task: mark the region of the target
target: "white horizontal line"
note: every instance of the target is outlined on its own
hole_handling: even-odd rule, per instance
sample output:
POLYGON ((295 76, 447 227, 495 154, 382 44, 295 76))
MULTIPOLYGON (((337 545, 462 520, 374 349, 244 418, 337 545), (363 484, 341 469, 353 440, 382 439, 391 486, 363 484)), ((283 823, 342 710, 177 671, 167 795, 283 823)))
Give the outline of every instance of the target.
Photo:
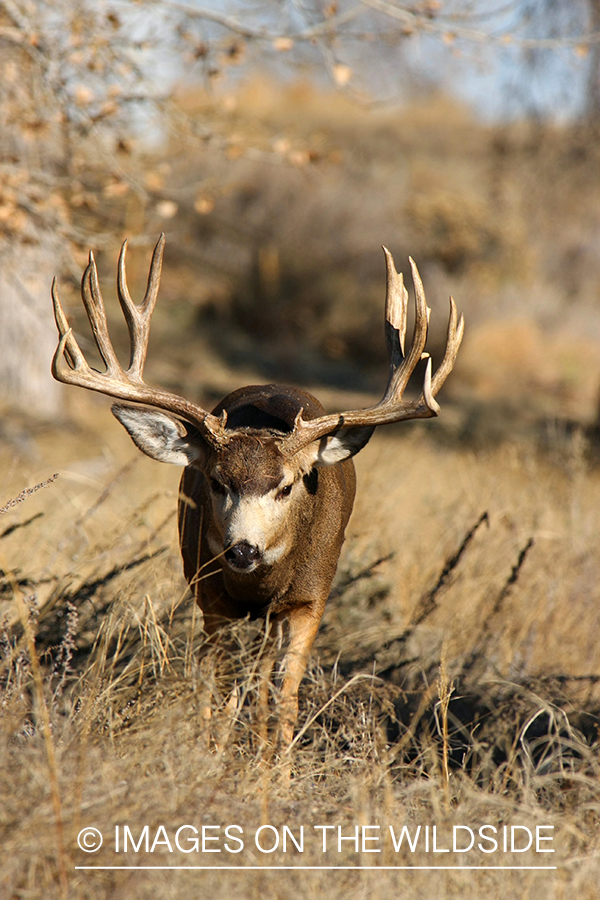
POLYGON ((215 871, 224 870, 241 872, 255 870, 269 870, 273 871, 286 870, 316 870, 320 871, 331 870, 369 870, 373 871, 422 870, 513 870, 517 871, 532 870, 556 870, 558 866, 490 866, 486 865, 478 866, 352 866, 130 866, 122 865, 120 866, 74 866, 78 870, 188 870, 215 871))

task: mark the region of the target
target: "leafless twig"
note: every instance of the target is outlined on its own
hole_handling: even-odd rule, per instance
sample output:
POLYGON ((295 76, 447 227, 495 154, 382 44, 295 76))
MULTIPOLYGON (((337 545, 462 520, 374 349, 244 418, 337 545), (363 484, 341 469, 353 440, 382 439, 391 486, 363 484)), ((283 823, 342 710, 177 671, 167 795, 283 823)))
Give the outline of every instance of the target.
POLYGON ((36 492, 54 482, 58 477, 60 473, 56 473, 49 478, 33 486, 33 487, 22 490, 16 497, 9 500, 4 506, 0 507, 0 515, 4 514, 14 507, 23 502, 36 492))

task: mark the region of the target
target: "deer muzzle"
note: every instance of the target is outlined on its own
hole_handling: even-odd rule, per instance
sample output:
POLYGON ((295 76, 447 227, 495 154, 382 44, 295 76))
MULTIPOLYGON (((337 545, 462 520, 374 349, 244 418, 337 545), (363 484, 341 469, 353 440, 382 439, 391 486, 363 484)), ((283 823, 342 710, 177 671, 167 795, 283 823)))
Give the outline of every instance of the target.
POLYGON ((259 565, 262 559, 262 553, 260 549, 246 541, 240 541, 232 546, 225 552, 224 557, 226 562, 233 570, 250 572, 259 565))

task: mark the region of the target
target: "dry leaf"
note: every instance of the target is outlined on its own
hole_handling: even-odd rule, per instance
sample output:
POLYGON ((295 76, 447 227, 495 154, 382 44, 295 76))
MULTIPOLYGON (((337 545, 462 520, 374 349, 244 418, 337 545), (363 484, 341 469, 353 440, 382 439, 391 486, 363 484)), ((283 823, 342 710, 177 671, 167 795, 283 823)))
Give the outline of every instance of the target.
POLYGON ((78 85, 75 89, 75 99, 77 103, 81 105, 85 105, 91 102, 94 98, 94 93, 88 86, 84 85, 78 85))
POLYGON ((310 160, 309 152, 306 150, 296 150, 289 153, 288 158, 291 164, 297 166, 301 167, 306 165, 310 160))
POLYGON ((273 40, 273 46, 275 50, 282 52, 290 51, 294 46, 294 42, 292 38, 286 37, 279 37, 273 40))
POLYGON ((291 147, 291 143, 289 139, 285 137, 275 139, 272 143, 272 146, 275 153, 284 156, 290 151, 291 147))
POLYGON ((146 187, 151 191, 158 191, 163 189, 165 181, 164 176, 160 171, 152 170, 145 173, 144 179, 146 187))
POLYGON ((242 156, 243 152, 243 147, 239 144, 232 144, 227 147, 225 154, 229 160, 235 160, 242 156))
POLYGON ((178 212, 178 204, 171 200, 163 200, 156 205, 156 213, 163 218, 168 219, 174 218, 178 212))
POLYGON ((119 198, 125 196, 129 190, 129 185, 125 182, 116 181, 105 185, 102 192, 104 197, 109 198, 119 198))
POLYGON ((214 198, 208 195, 201 195, 196 198, 194 205, 194 209, 201 215, 206 215, 212 212, 215 206, 215 202, 214 198))
POLYGON ((342 63, 334 64, 333 71, 333 77, 336 83, 339 87, 343 87, 347 85, 351 78, 353 73, 350 67, 342 63))

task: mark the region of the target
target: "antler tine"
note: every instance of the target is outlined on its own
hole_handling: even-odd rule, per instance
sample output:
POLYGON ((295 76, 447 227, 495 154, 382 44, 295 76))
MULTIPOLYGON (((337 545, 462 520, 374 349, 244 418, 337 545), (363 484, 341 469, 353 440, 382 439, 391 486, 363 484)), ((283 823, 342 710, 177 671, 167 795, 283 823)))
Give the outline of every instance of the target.
POLYGON ((99 285, 98 275, 95 260, 92 252, 90 251, 88 265, 85 270, 82 278, 81 291, 83 302, 96 344, 106 367, 107 373, 112 376, 118 376, 123 370, 117 358, 109 336, 104 304, 99 285))
POLYGON ((134 303, 129 292, 126 277, 126 262, 127 240, 124 241, 119 256, 117 286, 118 297, 128 328, 130 339, 130 361, 127 373, 130 378, 141 382, 148 346, 151 319, 158 295, 166 236, 162 233, 154 249, 150 267, 146 292, 143 301, 139 306, 134 303))
POLYGON ((384 245, 383 249, 386 261, 386 307, 385 336, 391 373, 401 364, 404 358, 407 317, 408 293, 404 284, 403 275, 396 271, 392 254, 384 245))
POLYGON ((432 380, 432 388, 433 394, 437 393, 444 383, 448 375, 452 370, 464 333, 464 317, 462 314, 458 317, 456 305, 454 299, 450 296, 450 314, 447 332, 447 337, 445 355, 432 380))
POLYGON ((87 362, 73 334, 61 304, 58 292, 57 278, 53 278, 51 293, 53 302, 54 316, 60 338, 57 348, 53 357, 51 370, 55 379, 68 383, 69 374, 73 370, 87 367, 87 362))
POLYGON ((413 260, 409 258, 415 290, 415 327, 413 339, 408 354, 403 360, 401 365, 391 372, 387 388, 381 403, 386 403, 400 400, 417 363, 421 358, 426 343, 430 310, 427 306, 422 282, 417 268, 413 260))

